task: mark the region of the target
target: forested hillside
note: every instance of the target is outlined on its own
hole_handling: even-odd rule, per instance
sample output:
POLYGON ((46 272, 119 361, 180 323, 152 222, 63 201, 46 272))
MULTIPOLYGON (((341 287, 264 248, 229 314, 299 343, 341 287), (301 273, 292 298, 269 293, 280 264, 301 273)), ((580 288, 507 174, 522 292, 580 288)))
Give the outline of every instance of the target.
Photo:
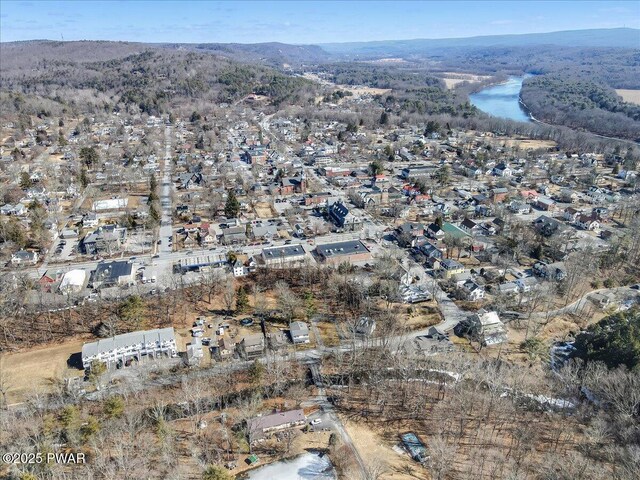
POLYGON ((640 140, 640 106, 624 102, 612 89, 592 81, 582 81, 564 77, 543 75, 532 77, 525 80, 521 93, 521 98, 528 108, 536 118, 548 123, 566 125, 574 128, 586 130, 607 136, 619 137, 634 140, 640 140))
POLYGON ((4 90, 48 98, 71 105, 83 103, 104 107, 120 105, 123 109, 136 105, 141 111, 151 114, 163 113, 174 99, 197 99, 224 102, 234 101, 252 92, 268 96, 272 104, 304 102, 313 95, 313 83, 304 79, 287 75, 266 66, 241 63, 209 53, 200 53, 113 42, 29 42, 2 45, 2 66, 0 78, 4 90))

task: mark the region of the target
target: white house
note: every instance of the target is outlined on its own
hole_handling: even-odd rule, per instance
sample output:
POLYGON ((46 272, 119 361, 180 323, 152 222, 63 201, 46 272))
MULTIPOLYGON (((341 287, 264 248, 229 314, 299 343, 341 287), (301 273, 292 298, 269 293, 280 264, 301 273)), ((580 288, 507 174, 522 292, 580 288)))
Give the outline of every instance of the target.
POLYGON ((19 250, 12 255, 11 260, 12 265, 21 265, 28 264, 35 265, 38 261, 39 256, 38 253, 33 251, 19 250))
POLYGON ((585 230, 589 230, 591 231, 595 230, 599 230, 600 225, 595 216, 580 215, 575 222, 576 226, 585 230))
POLYGON ((519 287, 520 292, 526 293, 538 287, 538 280, 534 277, 525 277, 515 280, 515 284, 519 287))
POLYGON ((238 259, 234 262, 233 267, 233 273, 234 277, 241 277, 246 275, 246 270, 243 263, 239 260, 238 259))
POLYGON ((483 287, 482 287, 472 280, 467 280, 461 287, 461 288, 465 295, 467 300, 472 301, 477 301, 483 299, 485 295, 485 291, 483 287))

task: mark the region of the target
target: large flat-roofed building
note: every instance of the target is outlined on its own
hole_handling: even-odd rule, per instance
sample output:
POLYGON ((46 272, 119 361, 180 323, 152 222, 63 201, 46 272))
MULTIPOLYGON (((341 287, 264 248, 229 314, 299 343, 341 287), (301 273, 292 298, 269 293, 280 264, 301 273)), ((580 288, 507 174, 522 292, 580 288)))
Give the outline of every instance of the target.
POLYGON ((206 267, 218 268, 227 265, 227 257, 222 254, 207 254, 205 255, 192 256, 180 259, 175 263, 173 268, 175 273, 181 273, 199 271, 206 267))
POLYGON ((90 368, 91 363, 96 360, 105 363, 108 368, 115 366, 125 366, 131 359, 139 361, 144 357, 151 358, 162 356, 175 357, 177 354, 174 328, 167 328, 133 332, 99 340, 95 342, 84 344, 82 350, 82 360, 84 368, 90 368))
POLYGON ((371 251, 359 240, 346 241, 321 245, 316 246, 316 252, 318 256, 324 263, 337 264, 345 262, 352 263, 361 262, 371 260, 371 251))
POLYGON ((305 261, 306 253, 302 245, 287 245, 280 247, 266 248, 262 250, 261 256, 266 266, 275 267, 282 265, 290 266, 292 264, 305 261))
POLYGON ((93 288, 118 286, 119 285, 131 285, 135 283, 133 264, 128 261, 113 261, 109 262, 99 263, 92 275, 91 282, 93 288))

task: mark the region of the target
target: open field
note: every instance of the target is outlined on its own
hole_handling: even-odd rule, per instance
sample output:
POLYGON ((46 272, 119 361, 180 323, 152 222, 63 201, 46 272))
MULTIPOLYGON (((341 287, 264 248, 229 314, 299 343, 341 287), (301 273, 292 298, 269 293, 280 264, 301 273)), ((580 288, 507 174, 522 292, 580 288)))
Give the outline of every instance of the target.
POLYGON ((8 388, 7 401, 10 404, 24 401, 27 394, 34 390, 49 390, 53 383, 65 377, 78 377, 83 375, 82 371, 67 366, 67 361, 71 355, 80 352, 83 344, 83 340, 75 339, 64 343, 40 348, 34 348, 23 352, 3 354, 0 358, 0 375, 8 388))
POLYGON ((451 72, 444 72, 442 79, 445 82, 446 88, 450 89, 454 88, 459 84, 465 82, 479 82, 491 78, 490 76, 467 74, 451 72))
POLYGON ((622 97, 624 101, 640 105, 640 90, 622 89, 615 89, 616 93, 622 97))
POLYGON ((520 139, 508 138, 510 139, 505 139, 505 144, 509 147, 515 146, 523 150, 527 150, 546 149, 553 148, 557 146, 556 142, 549 140, 520 139))
POLYGON ((338 85, 341 89, 349 91, 356 97, 359 97, 365 95, 382 95, 390 92, 393 90, 389 89, 377 88, 362 86, 353 87, 348 85, 338 85))

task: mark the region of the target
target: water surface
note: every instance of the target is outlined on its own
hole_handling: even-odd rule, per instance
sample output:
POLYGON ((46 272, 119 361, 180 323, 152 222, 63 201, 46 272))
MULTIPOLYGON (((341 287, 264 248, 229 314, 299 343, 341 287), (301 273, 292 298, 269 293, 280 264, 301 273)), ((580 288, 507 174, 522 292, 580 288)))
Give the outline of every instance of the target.
POLYGON ((523 81, 525 77, 510 77, 507 82, 497 85, 487 87, 474 94, 470 95, 470 99, 471 103, 484 112, 492 116, 524 122, 529 122, 531 120, 519 102, 519 96, 523 81))

